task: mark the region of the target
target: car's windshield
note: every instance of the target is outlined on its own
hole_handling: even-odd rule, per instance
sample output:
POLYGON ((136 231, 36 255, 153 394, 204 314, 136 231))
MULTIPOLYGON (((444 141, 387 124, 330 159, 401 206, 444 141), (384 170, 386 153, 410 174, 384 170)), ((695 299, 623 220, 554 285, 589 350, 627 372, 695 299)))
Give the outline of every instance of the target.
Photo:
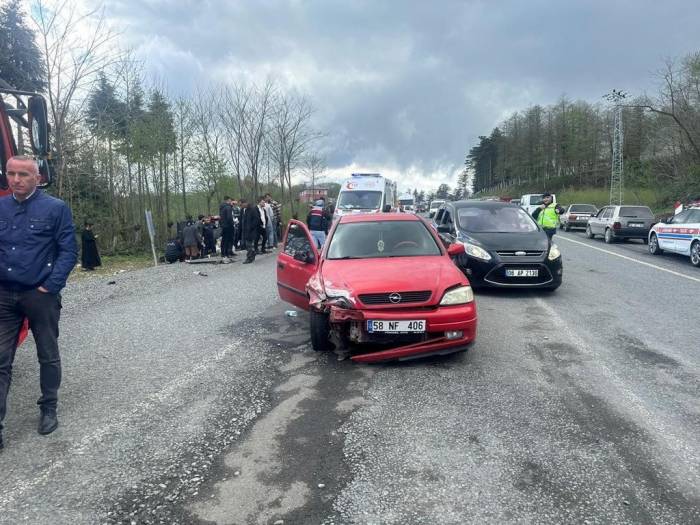
POLYGON ((588 213, 595 214, 597 211, 596 207, 592 205, 572 205, 569 211, 572 213, 588 213))
POLYGON ((619 215, 621 217, 644 218, 653 218, 654 216, 650 209, 644 206, 623 206, 620 208, 619 215))
POLYGON ((442 255, 434 238, 423 223, 418 221, 376 221, 342 224, 338 225, 331 239, 326 258, 331 259, 353 259, 442 255))
POLYGON ((542 201, 543 195, 541 194, 537 195, 531 195, 529 198, 529 205, 538 205, 542 204, 542 201))
POLYGON ((530 232, 537 230, 536 222, 522 209, 516 206, 486 207, 479 207, 476 206, 459 208, 457 214, 458 222, 460 229, 468 232, 479 233, 507 233, 530 232))
POLYGON ((381 204, 382 192, 378 191, 360 191, 353 191, 341 192, 337 204, 337 208, 344 209, 379 209, 381 204))
POLYGON ((445 202, 443 201, 432 201, 430 205, 430 209, 437 209, 445 202))

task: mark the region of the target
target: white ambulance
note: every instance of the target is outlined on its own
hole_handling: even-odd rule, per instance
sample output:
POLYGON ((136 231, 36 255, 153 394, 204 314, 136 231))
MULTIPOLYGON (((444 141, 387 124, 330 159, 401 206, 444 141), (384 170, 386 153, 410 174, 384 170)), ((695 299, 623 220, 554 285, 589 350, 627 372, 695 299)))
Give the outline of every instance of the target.
POLYGON ((396 183, 376 173, 355 173, 342 183, 335 208, 334 219, 343 215, 353 213, 367 213, 385 211, 395 211, 397 204, 396 183))

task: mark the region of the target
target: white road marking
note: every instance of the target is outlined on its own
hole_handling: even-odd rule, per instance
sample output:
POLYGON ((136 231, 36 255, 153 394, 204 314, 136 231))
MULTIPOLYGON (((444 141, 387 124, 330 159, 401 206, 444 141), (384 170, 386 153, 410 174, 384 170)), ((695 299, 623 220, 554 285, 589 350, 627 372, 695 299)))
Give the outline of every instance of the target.
POLYGON ((590 245, 584 242, 575 240, 559 235, 557 239, 565 240, 572 243, 578 244, 582 246, 608 254, 652 268, 678 276, 695 282, 700 283, 700 278, 693 277, 683 273, 678 272, 653 264, 642 261, 608 250, 590 245))

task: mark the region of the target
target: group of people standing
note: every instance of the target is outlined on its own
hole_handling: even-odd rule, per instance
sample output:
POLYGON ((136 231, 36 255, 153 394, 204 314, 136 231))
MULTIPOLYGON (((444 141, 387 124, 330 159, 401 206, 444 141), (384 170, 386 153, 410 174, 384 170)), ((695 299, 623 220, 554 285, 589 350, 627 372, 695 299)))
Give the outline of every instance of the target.
POLYGON ((188 260, 217 254, 217 239, 221 238, 220 245, 220 253, 222 257, 232 258, 237 256, 236 250, 247 250, 246 264, 252 262, 256 253, 264 253, 275 248, 281 237, 281 205, 273 199, 270 194, 266 194, 253 203, 243 199, 236 199, 226 196, 219 208, 219 217, 208 217, 200 215, 196 222, 190 215, 175 238, 170 239, 166 247, 165 258, 167 262, 174 262, 183 258, 188 260))

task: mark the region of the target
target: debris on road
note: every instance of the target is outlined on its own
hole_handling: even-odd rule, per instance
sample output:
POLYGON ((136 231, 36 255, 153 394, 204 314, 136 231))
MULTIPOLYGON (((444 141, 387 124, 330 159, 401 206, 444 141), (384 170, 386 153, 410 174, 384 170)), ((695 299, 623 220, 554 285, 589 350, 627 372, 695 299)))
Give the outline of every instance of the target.
POLYGON ((110 285, 115 285, 116 283, 116 281, 108 281, 107 284, 110 285))
POLYGON ((208 276, 208 274, 204 272, 198 271, 194 271, 193 274, 196 275, 202 276, 204 277, 208 276))
POLYGON ((298 312, 294 310, 288 310, 284 313, 288 317, 298 317, 298 312))

